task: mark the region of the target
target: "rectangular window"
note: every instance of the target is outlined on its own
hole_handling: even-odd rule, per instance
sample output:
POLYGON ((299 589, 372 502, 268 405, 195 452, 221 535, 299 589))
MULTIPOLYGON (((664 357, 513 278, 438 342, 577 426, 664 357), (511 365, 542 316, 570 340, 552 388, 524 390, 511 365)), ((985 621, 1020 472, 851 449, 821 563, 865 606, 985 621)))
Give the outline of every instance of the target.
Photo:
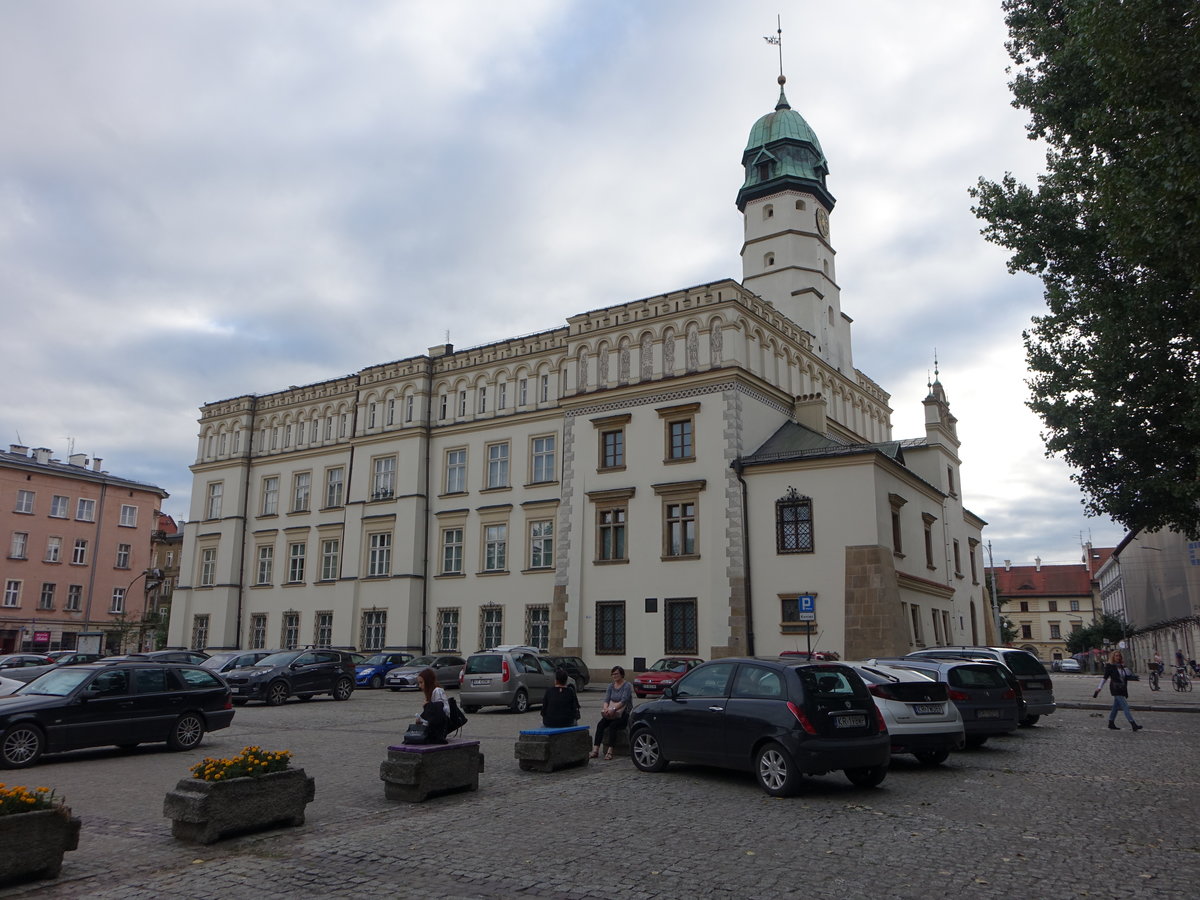
POLYGON ((545 653, 549 647, 550 607, 543 605, 526 607, 526 630, 525 641, 528 646, 536 647, 545 653))
POLYGON ((532 483, 552 482, 557 479, 555 447, 556 449, 556 439, 554 435, 533 438, 531 447, 532 483))
POLYGON ((116 562, 116 568, 121 569, 129 569, 130 563, 132 544, 123 543, 117 545, 116 562))
POLYGON ((337 580, 339 573, 340 539, 326 539, 322 543, 321 579, 325 581, 337 580))
POLYGON ((121 505, 119 523, 123 527, 137 527, 137 518, 138 508, 133 505, 121 505))
POLYGON ((71 611, 80 611, 82 607, 82 585, 69 585, 68 590, 66 606, 66 610, 71 611))
POLYGON ((208 645, 209 615, 194 615, 190 647, 195 650, 204 650, 208 645))
POLYGON ((376 427, 377 404, 373 402, 368 404, 367 419, 367 428, 372 429, 376 427))
POLYGON ((1050 633, 1050 639, 1057 640, 1061 639, 1061 628, 1059 623, 1052 623, 1049 625, 1050 633))
POLYGON ((123 587, 113 587, 109 613, 119 615, 125 613, 125 597, 126 589, 123 587))
POLYGON ((46 562, 57 563, 61 561, 62 538, 57 536, 52 536, 48 538, 45 559, 46 562))
POLYGON ((811 498, 799 495, 790 487, 788 493, 776 501, 776 534, 778 554, 799 553, 814 553, 814 541, 811 498))
POLYGON ((414 398, 411 394, 405 397, 405 421, 410 423, 413 419, 414 409, 414 398))
POLYGON ((328 441, 333 438, 333 433, 334 417, 330 416, 325 419, 324 436, 324 440, 328 441))
POLYGON ((284 448, 291 448, 293 429, 291 424, 286 424, 284 427, 284 440, 283 444, 284 448))
POLYGON ((289 583, 303 583, 305 575, 306 544, 302 543, 293 543, 289 545, 289 560, 288 579, 289 583))
POLYGON ((681 654, 696 655, 698 651, 698 634, 697 603, 696 599, 668 599, 665 604, 666 624, 666 639, 664 652, 668 654, 681 654))
POLYGON ((309 510, 311 500, 312 476, 310 472, 302 472, 293 474, 293 504, 292 509, 297 512, 309 510))
POLYGON ((56 584, 52 583, 43 583, 41 589, 38 606, 38 610, 54 610, 54 600, 56 588, 56 584))
POLYGON ((976 560, 976 552, 977 542, 973 539, 968 539, 972 584, 978 584, 978 576, 976 560))
POLYGON ((200 586, 213 586, 215 582, 216 548, 202 550, 201 561, 200 586))
POLYGON ((362 623, 362 639, 361 644, 364 650, 368 652, 381 650, 385 645, 386 621, 386 611, 380 610, 369 610, 363 612, 362 623))
POLYGON ((1070 603, 1070 610, 1074 612, 1079 611, 1080 605, 1079 601, 1073 599, 1070 603))
POLYGON ((781 596, 781 610, 780 633, 785 634, 795 634, 816 633, 815 622, 811 621, 800 621, 800 605, 798 596, 781 596))
POLYGON ((477 390, 477 412, 480 414, 486 413, 487 409, 487 386, 480 386, 477 390))
POLYGON ((1019 606, 1019 612, 1029 612, 1030 607, 1028 601, 1020 601, 1019 606))
POLYGON ((445 492, 449 494, 466 492, 466 474, 467 452, 465 448, 447 450, 446 455, 446 467, 445 492))
POLYGON ((528 381, 525 377, 518 380, 518 406, 525 406, 528 402, 528 381))
POLYGON ((486 484, 487 488, 501 488, 509 486, 509 444, 506 442, 488 445, 487 450, 487 477, 486 484))
POLYGON ((267 615, 263 614, 253 614, 250 619, 250 649, 266 649, 267 619, 267 615))
POLYGON ((481 608, 481 625, 482 645, 485 650, 503 644, 503 608, 496 606, 481 608))
POLYGON ((50 516, 56 518, 67 518, 69 514, 69 497, 56 495, 52 497, 50 516))
POLYGON ((300 622, 300 617, 299 613, 293 612, 288 612, 283 614, 281 635, 282 643, 282 649, 288 650, 296 649, 299 640, 300 622))
POLYGON ((554 524, 552 520, 538 520, 530 523, 530 543, 529 564, 530 568, 551 568, 554 564, 554 524))
POLYGON ((333 613, 328 611, 317 612, 314 617, 314 644, 318 647, 328 647, 332 645, 333 625, 333 613))
POLYGON ((27 532, 13 532, 11 537, 9 557, 13 559, 27 559, 27 549, 29 536, 27 532))
POLYGON ((914 604, 910 606, 910 613, 912 625, 914 643, 920 646, 924 646, 923 636, 920 625, 919 607, 914 604))
POLYGON ((665 504, 665 555, 669 557, 690 556, 695 555, 696 518, 696 506, 694 502, 674 502, 665 504))
POLYGON ((458 609, 438 609, 437 614, 437 622, 439 642, 438 652, 451 652, 459 649, 459 618, 460 614, 458 609))
POLYGON ((35 492, 26 490, 18 490, 15 509, 15 512, 25 514, 33 514, 34 508, 35 492))
POLYGON ((463 528, 445 528, 442 533, 442 574, 463 574, 463 528))
POLYGON ((540 401, 544 403, 548 402, 549 390, 549 376, 545 374, 540 376, 540 401))
POLYGON ((446 394, 439 395, 439 419, 442 420, 446 419, 447 413, 448 399, 446 394))
POLYGON ((922 518, 924 526, 924 538, 926 561, 927 568, 932 569, 936 568, 934 558, 934 548, 932 527, 937 518, 927 513, 923 513, 922 518))
POLYGON ((507 524, 486 525, 484 531, 485 553, 484 570, 490 572, 504 571, 506 568, 507 524))
POLYGON ((90 522, 95 521, 95 514, 96 500, 80 498, 77 503, 76 520, 90 522))
POLYGON ((668 423, 669 433, 669 459, 673 460, 694 459, 693 436, 693 421, 689 420, 676 421, 668 423))
POLYGON ((614 602, 597 602, 596 607, 596 653, 600 655, 623 655, 625 651, 625 605, 623 601, 614 602))
POLYGON ((272 583, 273 556, 274 549, 273 546, 268 545, 258 546, 257 563, 257 571, 256 584, 261 585, 268 585, 272 583))
POLYGON ((507 382, 502 382, 498 385, 497 408, 498 410, 502 410, 506 409, 507 403, 507 382))
POLYGON ((223 482, 214 482, 208 484, 205 512, 206 519, 215 519, 220 518, 221 514, 223 489, 223 482))
POLYGON ((1048 612, 1058 612, 1058 603, 1054 600, 1050 600, 1048 603, 1048 612))
POLYGON ((959 541, 956 538, 953 542, 953 555, 955 574, 959 576, 962 576, 960 549, 959 541))
POLYGON ((387 411, 386 416, 386 426, 393 426, 395 423, 396 398, 393 397, 388 399, 386 407, 387 411))
POLYGON ((601 447, 601 468, 621 468, 625 466, 624 445, 624 429, 604 431, 600 434, 601 447))
POLYGON ((72 563, 78 565, 87 565, 87 550, 88 542, 84 539, 76 539, 74 545, 72 563))
POLYGON ((626 551, 626 509, 622 507, 598 508, 598 559, 603 560, 623 560, 627 558, 626 551))
POLYGON ((945 643, 942 638, 938 613, 938 610, 931 610, 931 616, 933 628, 934 642, 935 646, 940 646, 945 643))
POLYGON ((467 406, 467 391, 461 390, 458 395, 458 416, 461 418, 466 416, 467 406))
POLYGON ((19 605, 21 587, 22 581, 11 579, 6 581, 3 602, 3 606, 9 608, 18 607, 19 605))
POLYGON ((335 467, 326 470, 326 488, 325 507, 334 508, 343 506, 345 469, 341 467, 335 467))
POLYGON ((349 413, 342 413, 339 418, 339 438, 344 438, 348 435, 349 419, 349 413))
POLYGON ((279 480, 278 476, 270 476, 262 479, 262 516, 272 516, 277 515, 278 511, 279 491, 279 480))
POLYGON ((395 484, 396 460, 394 456, 375 458, 373 462, 372 491, 372 500, 379 500, 390 499, 394 496, 395 484))
POLYGON ((391 565, 390 561, 392 534, 388 532, 380 532, 369 535, 368 577, 376 577, 390 575, 391 565))
POLYGON ((1027 640, 1032 640, 1032 626, 1027 624, 1020 625, 1022 639, 1027 640))

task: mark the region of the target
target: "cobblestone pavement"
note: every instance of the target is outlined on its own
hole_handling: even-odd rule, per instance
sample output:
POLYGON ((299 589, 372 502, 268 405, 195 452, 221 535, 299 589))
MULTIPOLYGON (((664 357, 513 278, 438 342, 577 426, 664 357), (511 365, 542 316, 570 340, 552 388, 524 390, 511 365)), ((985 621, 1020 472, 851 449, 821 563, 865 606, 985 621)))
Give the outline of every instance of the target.
MULTIPOLYGON (((488 709, 471 716, 465 735, 480 740, 487 759, 479 791, 410 804, 386 801, 378 766, 417 706, 415 694, 359 691, 345 704, 326 700, 240 708, 230 729, 210 735, 196 752, 174 754, 154 745, 126 754, 108 749, 52 758, 26 773, 2 772, 3 781, 55 787, 84 822, 78 850, 67 853, 61 878, 0 889, 0 898, 247 898, 368 896, 470 898, 747 898, 807 895, 818 897, 1176 897, 1194 894, 1200 863, 1200 783, 1194 761, 1200 742, 1200 717, 1156 710, 1137 713, 1145 731, 1107 730, 1104 709, 1063 709, 1031 728, 953 756, 943 767, 925 768, 898 756, 882 788, 855 789, 839 774, 807 779, 801 796, 784 800, 767 798, 750 776, 678 765, 657 776, 637 772, 627 758, 552 774, 521 772, 512 754, 517 731, 538 724, 538 717, 488 709), (318 786, 305 826, 234 838, 206 847, 176 843, 162 814, 163 795, 204 755, 230 755, 249 743, 291 750, 318 786)), ((1090 703, 1095 677, 1055 675, 1055 684, 1064 705, 1077 693, 1090 703)), ((602 694, 584 694, 585 721, 594 726, 602 694)))

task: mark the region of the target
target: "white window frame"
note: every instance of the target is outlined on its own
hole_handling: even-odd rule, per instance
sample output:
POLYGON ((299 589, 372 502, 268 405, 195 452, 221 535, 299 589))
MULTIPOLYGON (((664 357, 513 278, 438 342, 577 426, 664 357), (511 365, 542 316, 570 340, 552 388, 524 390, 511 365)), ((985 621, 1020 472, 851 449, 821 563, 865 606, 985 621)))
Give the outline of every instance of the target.
POLYGON ((117 546, 115 567, 119 569, 129 569, 132 551, 132 545, 127 543, 120 543, 117 546))
POLYGON ((72 565, 87 565, 87 559, 88 541, 85 539, 77 538, 74 543, 72 558, 72 565))
POLYGON ((322 565, 321 578, 325 581, 332 581, 337 579, 340 559, 340 539, 333 538, 322 540, 322 565))
POLYGON ((288 582, 292 584, 303 583, 305 575, 306 553, 306 543, 302 542, 289 543, 288 556, 288 582))
POLYGON ((368 541, 368 556, 367 577, 385 577, 391 574, 391 561, 392 533, 388 531, 370 533, 368 541))
POLYGON ((543 519, 531 521, 529 525, 529 567, 535 569, 552 568, 554 564, 554 519, 543 519))
POLYGON ((372 461, 372 486, 371 499, 376 501, 394 498, 396 483, 396 459, 394 455, 375 457, 372 461))
POLYGON ((510 445, 507 441, 487 444, 487 467, 486 486, 489 490, 509 487, 510 445))
POLYGON ((123 504, 120 510, 119 526, 123 527, 137 528, 138 507, 133 505, 123 504))
POLYGON ((94 499, 80 498, 77 503, 76 517, 76 521, 95 522, 96 501, 94 499))
POLYGON ((337 508, 344 505, 345 472, 345 468, 341 466, 326 468, 325 489, 325 508, 337 508))
POLYGON ((205 548, 201 550, 199 584, 204 587, 210 587, 215 585, 216 564, 217 556, 216 548, 205 548))
POLYGON ((123 587, 113 587, 109 611, 110 614, 119 615, 124 614, 125 596, 127 590, 123 587))
POLYGON ((32 491, 21 489, 17 491, 17 497, 14 512, 22 514, 33 514, 36 494, 32 491))
POLYGON ((205 519, 216 519, 221 517, 223 490, 223 481, 208 482, 206 494, 205 519))
POLYGON ((444 608, 437 611, 438 632, 439 642, 438 652, 444 653, 458 651, 460 638, 460 612, 458 608, 448 609, 444 608))
POLYGON ((14 531, 11 536, 9 558, 14 559, 26 559, 27 555, 29 536, 29 532, 20 532, 14 531))
POLYGON ((293 473, 293 512, 304 512, 309 511, 311 504, 312 480, 312 472, 305 471, 293 473))
POLYGON ((77 585, 73 584, 68 586, 67 600, 65 610, 70 611, 80 611, 82 607, 82 593, 83 589, 82 585, 77 585))
POLYGON ((273 516, 278 515, 279 493, 279 476, 273 475, 262 478, 262 497, 261 516, 273 516))
POLYGON ((68 496, 54 495, 51 502, 50 517, 64 519, 69 518, 70 499, 68 496))
POLYGON ((362 647, 364 652, 381 651, 386 644, 387 610, 363 610, 361 627, 362 637, 362 647))
POLYGON ((442 529, 442 574, 463 574, 464 529, 461 525, 442 529))
POLYGON ((445 482, 445 494, 462 493, 466 491, 466 484, 467 448, 454 448, 446 451, 445 482))
POLYGON ((19 607, 21 590, 23 582, 17 579, 6 579, 3 601, 3 608, 15 608, 19 607))
POLYGON ((256 585, 272 585, 274 545, 259 545, 256 557, 256 585))
POLYGON ((531 456, 531 483, 549 483, 557 481, 557 470, 556 465, 557 435, 551 434, 538 436, 531 438, 530 452, 531 456))
POLYGON ((62 544, 63 540, 61 536, 49 536, 47 540, 47 545, 45 558, 44 562, 55 563, 59 563, 62 559, 62 544))
POLYGON ((492 523, 484 526, 484 558, 483 572, 502 572, 507 571, 507 523, 492 523))

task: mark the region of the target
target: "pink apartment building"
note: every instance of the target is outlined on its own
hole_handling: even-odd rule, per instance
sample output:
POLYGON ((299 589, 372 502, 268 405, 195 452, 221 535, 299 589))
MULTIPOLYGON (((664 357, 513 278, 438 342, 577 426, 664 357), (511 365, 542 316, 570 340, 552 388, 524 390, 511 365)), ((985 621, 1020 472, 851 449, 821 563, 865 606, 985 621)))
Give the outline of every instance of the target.
POLYGON ((159 506, 168 493, 159 487, 116 477, 101 469, 101 459, 89 460, 86 454, 72 454, 66 462, 52 458, 51 450, 14 444, 0 454, 0 527, 8 548, 0 561, 0 652, 39 652, 76 647, 80 633, 101 633, 105 653, 137 651, 146 610, 145 581, 152 562, 152 536, 159 527, 159 506))

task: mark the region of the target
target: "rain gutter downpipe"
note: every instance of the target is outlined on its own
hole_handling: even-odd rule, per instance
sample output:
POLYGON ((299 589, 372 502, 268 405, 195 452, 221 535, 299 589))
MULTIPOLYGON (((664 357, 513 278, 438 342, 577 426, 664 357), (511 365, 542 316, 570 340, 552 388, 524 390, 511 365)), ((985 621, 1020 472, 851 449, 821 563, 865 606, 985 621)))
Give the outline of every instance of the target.
POLYGON ((747 635, 746 655, 753 657, 755 653, 755 640, 753 620, 752 584, 751 569, 749 523, 748 485, 743 477, 744 465, 740 456, 732 461, 731 465, 741 486, 744 575, 744 595, 747 635))

